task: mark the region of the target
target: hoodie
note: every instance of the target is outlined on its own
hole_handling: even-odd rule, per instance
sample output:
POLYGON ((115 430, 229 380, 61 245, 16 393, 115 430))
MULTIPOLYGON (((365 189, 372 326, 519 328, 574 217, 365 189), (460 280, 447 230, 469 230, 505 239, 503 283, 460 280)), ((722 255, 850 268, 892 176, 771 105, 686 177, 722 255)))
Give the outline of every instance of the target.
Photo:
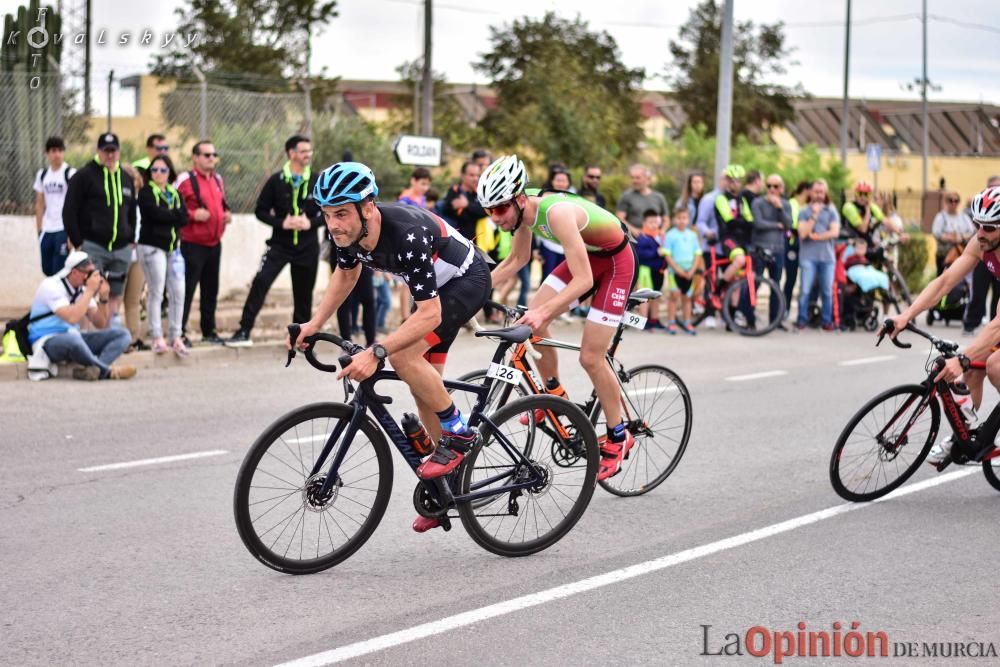
POLYGON ((133 182, 118 163, 110 170, 100 163, 99 157, 95 156, 94 160, 81 167, 70 180, 63 209, 63 222, 68 238, 74 247, 80 247, 84 241, 91 241, 111 251, 120 249, 135 242, 134 233, 136 226, 136 206, 133 182))

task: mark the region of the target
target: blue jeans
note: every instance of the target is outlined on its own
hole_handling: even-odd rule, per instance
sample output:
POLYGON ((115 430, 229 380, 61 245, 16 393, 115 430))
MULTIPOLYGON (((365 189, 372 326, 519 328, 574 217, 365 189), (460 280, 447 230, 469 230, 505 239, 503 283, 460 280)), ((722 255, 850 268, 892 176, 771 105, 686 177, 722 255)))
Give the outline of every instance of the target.
POLYGON ((527 306, 528 294, 530 287, 531 260, 528 263, 519 270, 517 276, 520 282, 519 293, 517 305, 522 306, 527 306))
POLYGON ((378 279, 375 288, 375 298, 376 302, 375 311, 376 329, 384 328, 386 323, 387 315, 392 306, 392 295, 390 285, 391 279, 384 276, 378 279))
POLYGON ((41 259, 43 273, 47 276, 52 276, 63 268, 68 253, 67 244, 67 235, 65 231, 50 231, 42 233, 39 239, 41 259))
POLYGON ((832 325, 832 295, 835 267, 835 262, 823 262, 800 258, 800 294, 799 299, 798 322, 801 326, 807 323, 809 310, 809 296, 813 289, 814 283, 818 278, 822 305, 822 313, 821 318, 823 326, 832 325))
POLYGON ((53 335, 43 345, 43 349, 53 363, 71 361, 86 366, 98 366, 101 370, 101 377, 105 379, 109 375, 110 366, 131 344, 131 335, 126 329, 111 328, 95 331, 80 332, 74 329, 62 334, 53 335))

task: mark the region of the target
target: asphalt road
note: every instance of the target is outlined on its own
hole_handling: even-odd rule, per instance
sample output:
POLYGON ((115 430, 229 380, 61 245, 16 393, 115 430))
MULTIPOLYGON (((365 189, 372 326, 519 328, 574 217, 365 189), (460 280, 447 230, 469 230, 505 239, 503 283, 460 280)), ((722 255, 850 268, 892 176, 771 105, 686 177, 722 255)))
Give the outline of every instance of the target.
MULTIPOLYGON (((895 658, 898 664, 941 664, 944 645, 981 643, 1000 651, 1000 614, 993 574, 1000 496, 975 469, 953 467, 939 477, 926 466, 894 498, 866 505, 847 505, 832 491, 827 474, 830 451, 841 428, 864 400, 894 384, 921 380, 927 346, 916 342, 912 350, 874 349, 871 334, 781 333, 753 341, 716 331, 690 337, 631 332, 620 355, 627 363, 660 362, 681 373, 694 399, 694 426, 687 452, 673 477, 647 496, 621 500, 598 489, 583 519, 557 546, 525 559, 505 559, 482 551, 458 526, 452 531, 411 532, 413 478, 397 456, 394 492, 387 514, 371 540, 353 557, 331 570, 305 577, 281 575, 262 566, 247 553, 234 529, 232 488, 243 454, 259 433, 279 415, 307 402, 341 399, 339 386, 301 361, 288 368, 265 358, 235 365, 148 370, 129 383, 23 382, 0 384, 0 543, 2 619, 0 663, 11 665, 270 665, 311 657, 300 664, 326 664, 347 646, 348 664, 510 665, 775 663, 775 650, 762 657, 716 655, 757 625, 772 632, 851 630, 885 633, 889 653, 938 642, 939 657, 895 658), (226 453, 120 469, 79 469, 216 450, 226 453)), ((485 365, 493 348, 463 334, 448 362, 451 375, 485 365)), ((564 377, 571 388, 586 385, 580 366, 564 355, 564 377)), ((855 663, 857 659, 795 656, 784 660, 808 665, 855 663)), ((580 335, 577 326, 562 326, 557 333, 568 340, 580 335)), ((411 405, 398 385, 396 415, 411 405)), ((996 657, 960 661, 996 665, 996 657)))

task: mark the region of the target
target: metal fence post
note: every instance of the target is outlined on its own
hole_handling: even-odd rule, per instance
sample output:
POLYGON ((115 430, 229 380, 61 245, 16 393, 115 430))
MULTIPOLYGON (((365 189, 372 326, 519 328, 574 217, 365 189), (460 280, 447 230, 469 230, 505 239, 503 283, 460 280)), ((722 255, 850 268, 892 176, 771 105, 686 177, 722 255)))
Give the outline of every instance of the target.
POLYGON ((108 105, 107 128, 108 133, 112 132, 112 91, 114 76, 114 70, 110 70, 108 77, 108 105))
POLYGON ((312 134, 312 121, 311 98, 311 83, 307 80, 302 80, 300 84, 304 92, 304 122, 305 128, 304 132, 306 136, 311 138, 312 134))
POLYGON ((199 81, 200 87, 200 126, 199 124, 200 135, 199 140, 203 140, 207 138, 208 134, 207 123, 207 82, 205 76, 197 66, 192 68, 199 81))

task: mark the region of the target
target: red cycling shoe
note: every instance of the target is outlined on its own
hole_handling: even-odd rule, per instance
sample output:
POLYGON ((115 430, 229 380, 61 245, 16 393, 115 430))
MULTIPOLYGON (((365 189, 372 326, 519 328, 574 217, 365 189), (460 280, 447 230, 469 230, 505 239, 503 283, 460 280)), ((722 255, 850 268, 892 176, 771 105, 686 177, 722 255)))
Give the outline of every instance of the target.
POLYGON ((439 478, 452 472, 461 464, 465 454, 469 452, 476 436, 475 432, 470 431, 460 434, 447 432, 443 433, 438 445, 430 456, 417 469, 416 474, 422 479, 427 480, 439 478))
POLYGON ((625 434, 625 440, 622 442, 613 442, 606 440, 600 446, 601 458, 599 462, 599 468, 597 478, 598 481, 602 481, 615 475, 620 472, 622 463, 629 451, 634 445, 634 438, 630 432, 626 429, 625 434))
POLYGON ((414 521, 412 525, 413 530, 419 534, 440 526, 440 522, 437 518, 433 518, 421 516, 418 516, 414 521))

